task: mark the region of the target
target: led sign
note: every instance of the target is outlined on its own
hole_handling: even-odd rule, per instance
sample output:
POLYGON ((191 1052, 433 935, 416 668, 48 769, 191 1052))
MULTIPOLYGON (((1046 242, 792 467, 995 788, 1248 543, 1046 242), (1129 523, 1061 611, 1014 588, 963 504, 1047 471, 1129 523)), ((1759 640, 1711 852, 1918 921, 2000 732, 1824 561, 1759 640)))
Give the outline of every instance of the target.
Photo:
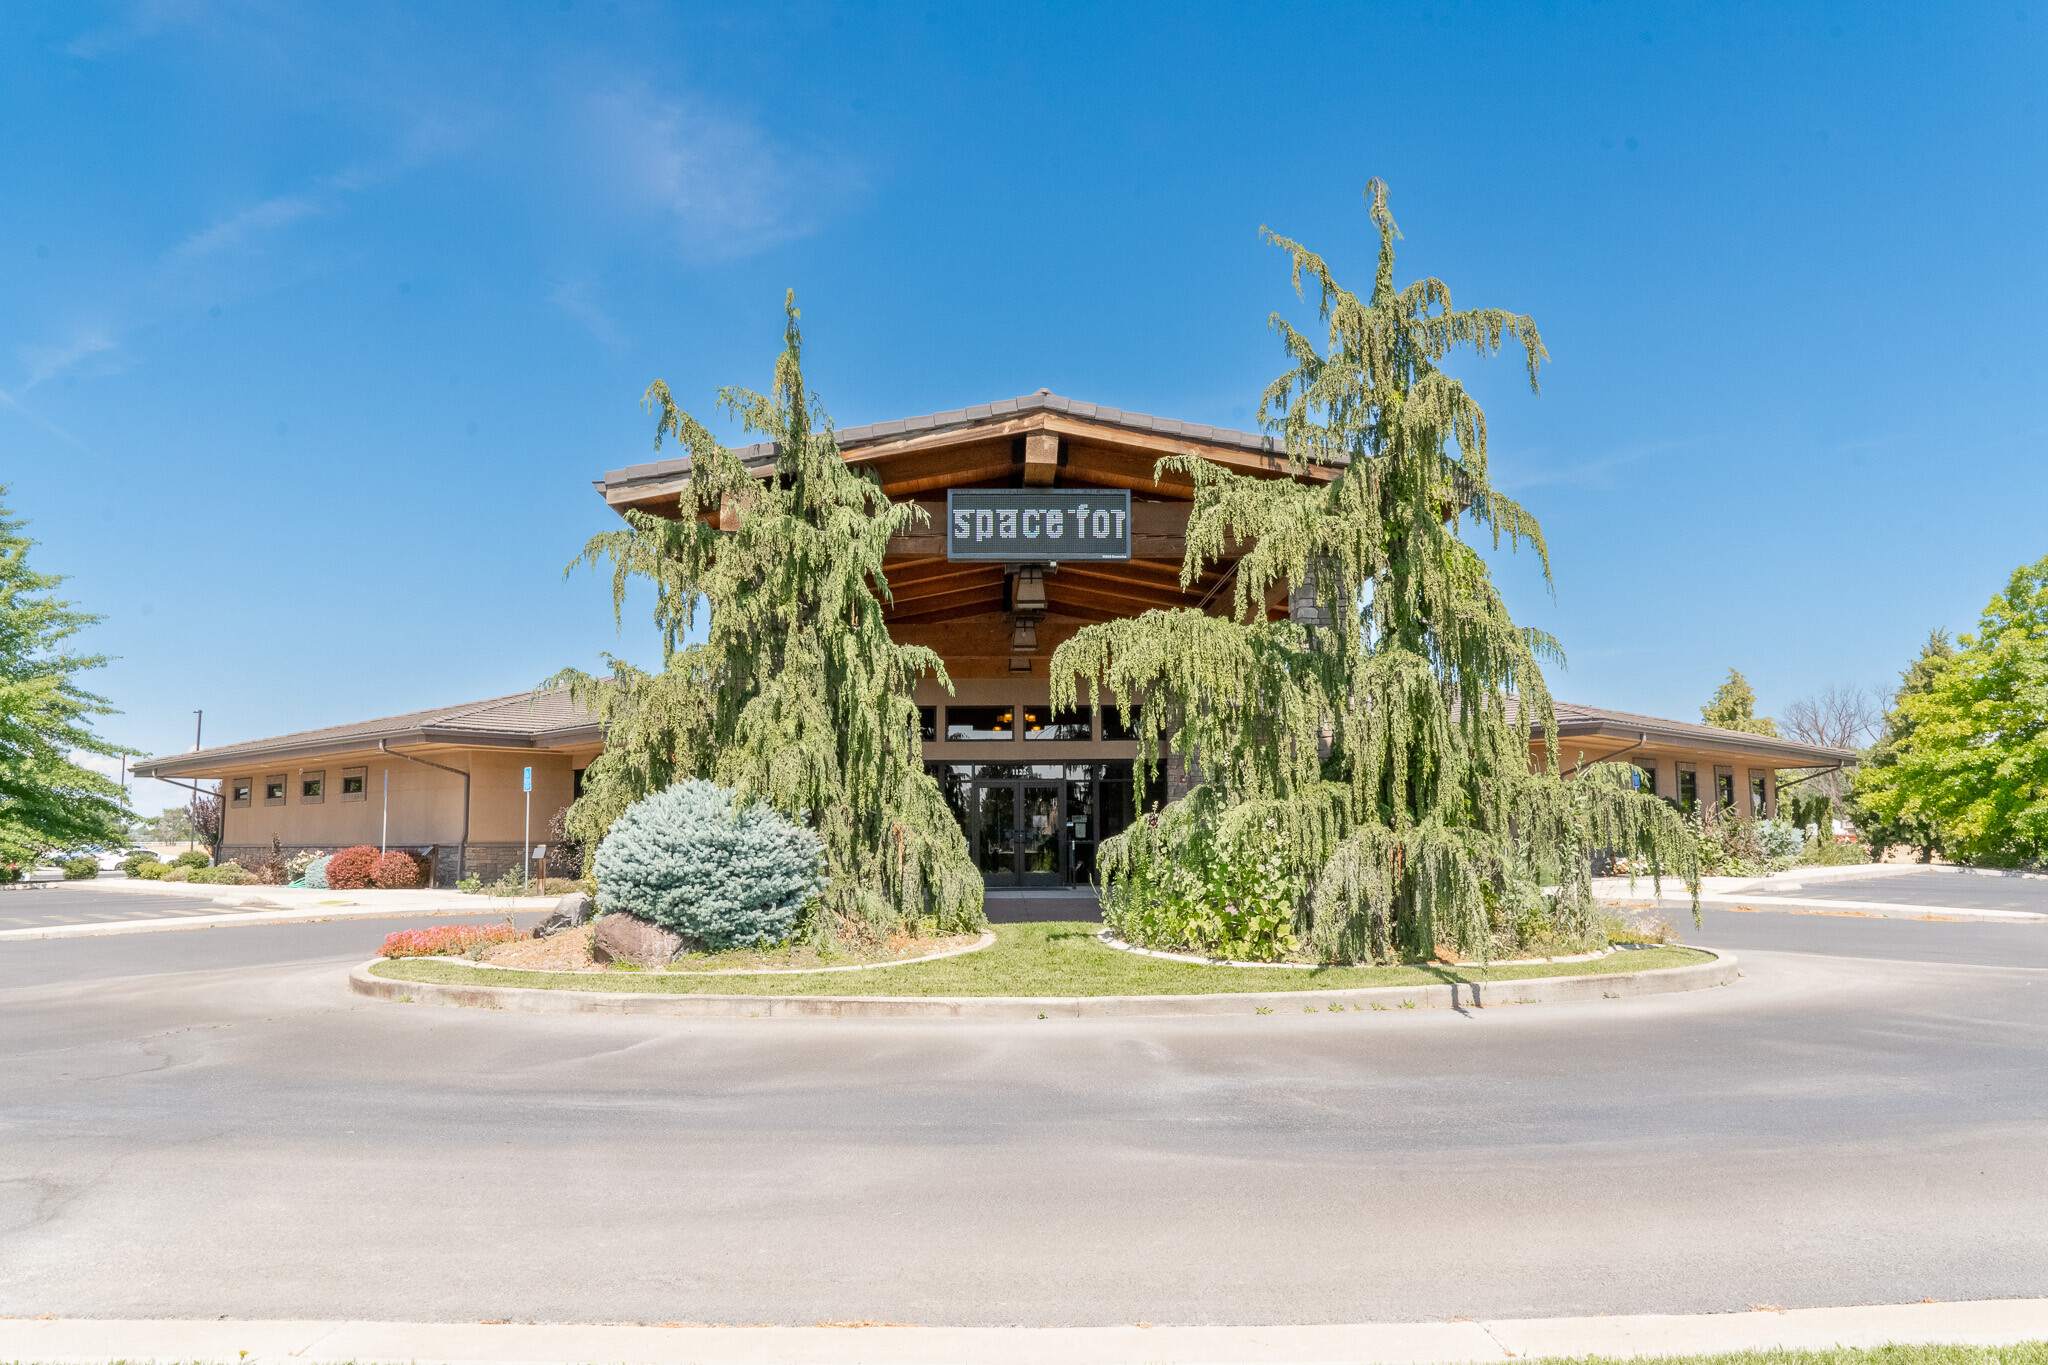
POLYGON ((1131 558, 1130 493, 1126 490, 951 489, 947 499, 947 556, 949 560, 1008 562, 1050 562, 1088 560, 1127 560, 1131 558))

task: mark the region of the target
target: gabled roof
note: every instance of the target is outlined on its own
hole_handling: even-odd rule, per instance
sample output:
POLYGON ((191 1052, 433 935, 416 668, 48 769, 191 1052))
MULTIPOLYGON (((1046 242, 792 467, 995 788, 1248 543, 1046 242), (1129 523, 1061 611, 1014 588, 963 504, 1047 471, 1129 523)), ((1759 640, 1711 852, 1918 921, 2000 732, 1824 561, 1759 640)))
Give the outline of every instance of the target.
MULTIPOLYGON (((1284 457, 1284 445, 1272 436, 1186 422, 1102 406, 1057 395, 1043 389, 1033 394, 977 406, 836 430, 835 435, 841 452, 900 437, 964 430, 999 419, 1039 412, 1056 413, 1111 428, 1284 457)), ((691 465, 688 456, 612 470, 593 483, 601 493, 628 489, 637 484, 664 482, 686 473, 691 465)), ((749 467, 773 463, 775 443, 764 442, 731 449, 749 467)))
POLYGON ((603 737, 599 725, 563 691, 522 693, 149 759, 134 764, 130 770, 138 777, 209 775, 223 767, 372 749, 382 742, 394 745, 449 744, 482 747, 549 748, 598 741, 603 737))

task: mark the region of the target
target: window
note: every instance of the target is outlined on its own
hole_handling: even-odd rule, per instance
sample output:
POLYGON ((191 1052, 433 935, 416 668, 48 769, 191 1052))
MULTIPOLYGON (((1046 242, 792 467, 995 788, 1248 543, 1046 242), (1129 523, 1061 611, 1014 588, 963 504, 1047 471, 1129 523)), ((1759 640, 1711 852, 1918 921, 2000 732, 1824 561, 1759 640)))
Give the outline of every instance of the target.
POLYGON ((1736 809, 1735 780, 1731 769, 1716 768, 1715 777, 1715 791, 1719 809, 1723 811, 1732 812, 1736 809))
POLYGON ((283 806, 286 802, 286 774, 281 774, 267 775, 264 781, 265 806, 283 806))
POLYGON ((572 773, 572 799, 580 799, 584 792, 584 783, 586 768, 575 768, 572 773))
POLYGON ((1677 804, 1680 810, 1689 814, 1694 812, 1698 806, 1698 776, 1695 768, 1688 764, 1680 764, 1677 773, 1677 804))
POLYGON ((1751 813, 1754 818, 1764 818, 1767 814, 1767 788, 1765 774, 1757 770, 1749 770, 1748 777, 1751 805, 1751 813))
POLYGON ((934 706, 918 706, 919 722, 919 738, 926 742, 935 742, 938 738, 938 708, 934 706))
POLYGON ((341 799, 345 802, 361 802, 367 799, 367 769, 363 767, 343 769, 341 775, 341 799))
POLYGON ((301 804, 321 804, 324 800, 324 770, 300 773, 301 804))
POLYGON ((252 806, 253 777, 237 777, 229 780, 230 804, 241 809, 252 806))
POLYGON ((1101 738, 1106 741, 1131 741, 1136 740, 1140 709, 1134 705, 1120 710, 1116 705, 1106 705, 1101 708, 1101 738))
POLYGON ((1006 706, 947 706, 946 711, 946 737, 947 741, 1010 740, 1014 738, 1014 708, 1006 706))
POLYGON ((1633 785, 1637 791, 1650 796, 1657 795, 1657 781, 1655 759, 1647 759, 1633 763, 1633 785))
POLYGON ((1054 708, 1041 705, 1024 707, 1024 739, 1029 740, 1057 740, 1086 741, 1091 739, 1091 714, 1089 709, 1054 708))

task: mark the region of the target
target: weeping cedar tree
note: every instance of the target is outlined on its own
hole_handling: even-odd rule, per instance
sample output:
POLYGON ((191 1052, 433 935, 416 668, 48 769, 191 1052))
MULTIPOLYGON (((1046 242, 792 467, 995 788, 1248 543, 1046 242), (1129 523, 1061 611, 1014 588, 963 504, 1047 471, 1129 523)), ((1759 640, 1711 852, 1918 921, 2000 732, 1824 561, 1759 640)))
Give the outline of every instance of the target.
POLYGON ((883 619, 885 547, 922 514, 911 504, 891 504, 873 475, 849 468, 840 456, 830 420, 804 386, 798 313, 792 290, 786 302, 786 341, 768 396, 737 387, 720 388, 717 405, 777 448, 775 478, 757 478, 674 400, 665 382, 650 385, 644 403, 658 414, 656 446, 671 437, 688 449, 691 467, 675 521, 629 509, 626 529, 596 535, 569 569, 611 561, 616 615, 633 578, 654 584, 665 668, 654 675, 612 659, 607 678, 565 670, 548 684, 566 687, 607 726, 606 749, 585 773, 585 795, 570 809, 569 829, 593 851, 626 805, 685 779, 706 778, 814 828, 826 847, 825 931, 871 936, 919 919, 953 931, 982 925, 982 882, 938 786, 924 771, 913 688, 925 672, 951 685, 935 652, 892 642, 883 619), (709 609, 707 637, 700 646, 681 646, 701 604, 709 609))
POLYGON ((1561 770, 1552 703, 1536 660, 1562 657, 1549 636, 1514 626, 1479 554, 1459 536, 1463 519, 1550 563, 1538 523, 1488 483, 1484 412, 1437 364, 1457 346, 1489 357, 1510 340, 1524 350, 1532 390, 1546 353, 1531 319, 1497 310, 1455 310, 1440 280, 1393 285, 1395 227, 1380 180, 1366 194, 1381 239, 1377 275, 1368 300, 1341 288, 1320 256, 1268 231, 1262 234, 1290 256, 1297 294, 1305 274, 1319 287, 1328 353, 1273 315, 1290 367, 1263 394, 1259 420, 1285 439, 1292 470, 1332 469, 1329 482, 1253 479, 1186 455, 1161 459, 1155 477, 1178 473, 1195 485, 1181 581, 1189 585, 1230 546, 1251 542, 1237 568, 1231 617, 1182 608, 1084 627, 1052 657, 1056 705, 1103 697, 1137 709, 1142 762, 1153 768, 1166 742, 1197 783, 1178 800, 1103 845, 1099 861, 1110 897, 1202 846, 1243 854, 1278 846, 1292 871, 1296 927, 1322 961, 1427 957, 1442 942, 1485 953, 1491 909, 1528 902, 1541 882, 1559 882, 1552 913, 1565 930, 1591 931, 1590 852, 1603 848, 1647 857, 1653 873, 1678 872, 1697 888, 1697 851, 1674 810, 1635 789, 1622 764, 1561 770), (1276 590, 1312 588, 1320 625, 1266 621, 1265 604, 1276 590), (1542 771, 1530 770, 1530 725, 1549 735, 1542 771))

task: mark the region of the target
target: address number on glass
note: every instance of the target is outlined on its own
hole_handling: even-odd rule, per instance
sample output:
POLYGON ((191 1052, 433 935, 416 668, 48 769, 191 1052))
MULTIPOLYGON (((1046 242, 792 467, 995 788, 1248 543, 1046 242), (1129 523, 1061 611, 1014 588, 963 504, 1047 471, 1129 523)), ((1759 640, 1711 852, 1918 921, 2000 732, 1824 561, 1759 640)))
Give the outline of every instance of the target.
POLYGON ((1125 490, 1050 491, 990 489, 956 489, 947 491, 947 556, 949 560, 992 561, 1128 560, 1131 556, 1130 493, 1125 490))

